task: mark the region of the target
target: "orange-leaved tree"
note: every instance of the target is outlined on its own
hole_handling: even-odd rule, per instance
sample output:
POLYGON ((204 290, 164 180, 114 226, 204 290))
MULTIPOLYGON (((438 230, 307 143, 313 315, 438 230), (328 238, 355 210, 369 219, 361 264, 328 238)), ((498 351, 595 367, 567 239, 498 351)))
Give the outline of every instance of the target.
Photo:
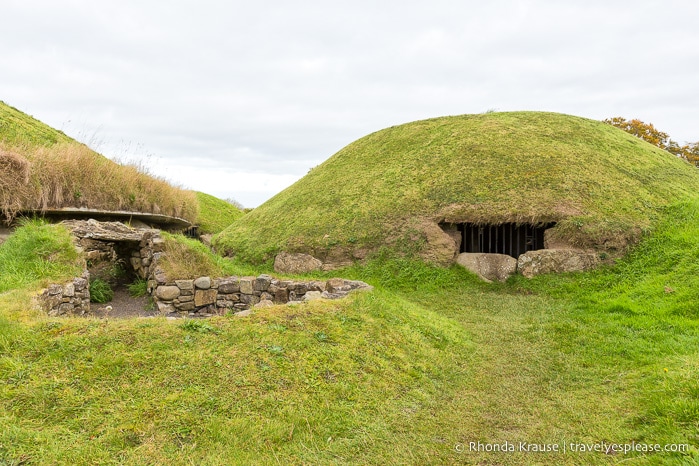
POLYGON ((606 123, 621 129, 654 145, 673 154, 686 160, 699 168, 699 142, 689 143, 682 146, 670 138, 668 134, 655 128, 652 123, 646 123, 638 119, 627 120, 622 117, 615 117, 602 120, 606 123))

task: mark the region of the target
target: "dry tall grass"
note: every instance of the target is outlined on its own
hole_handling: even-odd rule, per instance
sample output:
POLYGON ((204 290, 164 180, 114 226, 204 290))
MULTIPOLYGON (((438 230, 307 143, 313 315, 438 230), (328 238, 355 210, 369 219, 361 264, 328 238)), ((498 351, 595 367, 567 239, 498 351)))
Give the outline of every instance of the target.
POLYGON ((175 187, 162 179, 149 175, 143 167, 119 164, 93 151, 83 144, 72 142, 56 144, 50 147, 10 147, 0 142, 0 209, 7 219, 24 210, 42 210, 67 207, 79 207, 109 210, 121 210, 163 214, 195 221, 198 215, 198 202, 193 192, 175 187))

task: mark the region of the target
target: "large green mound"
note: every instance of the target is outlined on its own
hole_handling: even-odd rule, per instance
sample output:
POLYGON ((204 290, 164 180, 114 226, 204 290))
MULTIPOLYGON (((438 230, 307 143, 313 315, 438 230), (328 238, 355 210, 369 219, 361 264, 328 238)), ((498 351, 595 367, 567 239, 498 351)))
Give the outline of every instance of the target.
POLYGON ((401 125, 379 131, 349 144, 302 179, 230 226, 214 240, 218 249, 252 262, 267 261, 280 251, 309 253, 328 262, 360 258, 384 246, 398 253, 412 252, 440 263, 449 263, 443 246, 450 238, 437 226, 442 222, 489 224, 558 222, 551 235, 572 245, 610 250, 623 250, 661 217, 663 207, 699 189, 699 175, 691 165, 643 141, 602 122, 561 114, 534 112, 507 112, 437 118, 401 125))
POLYGON ((117 210, 168 215, 195 222, 198 215, 198 202, 195 193, 173 186, 164 180, 151 176, 140 167, 116 163, 43 123, 0 101, 0 214, 10 219, 19 212, 63 208, 84 208, 117 211, 117 210))

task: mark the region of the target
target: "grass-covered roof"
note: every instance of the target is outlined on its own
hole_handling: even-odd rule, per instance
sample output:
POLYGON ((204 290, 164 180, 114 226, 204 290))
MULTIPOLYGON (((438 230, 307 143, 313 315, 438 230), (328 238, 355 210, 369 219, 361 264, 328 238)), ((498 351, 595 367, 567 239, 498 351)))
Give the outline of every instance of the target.
POLYGON ((199 205, 195 193, 175 187, 166 181, 149 175, 141 167, 119 164, 95 152, 86 146, 26 114, 0 101, 0 213, 10 219, 19 211, 65 208, 82 208, 162 214, 182 218, 194 222, 199 215, 199 205))
POLYGON ((576 245, 615 248, 633 241, 659 217, 665 205, 699 189, 699 175, 691 165, 641 140, 602 122, 562 114, 535 112, 506 112, 436 118, 387 128, 353 142, 310 171, 308 175, 234 223, 215 239, 219 249, 256 263, 270 259, 279 251, 309 252, 319 257, 340 255, 359 257, 384 245, 394 249, 418 251, 429 242, 430 230, 440 222, 469 222, 487 224, 557 222, 556 235, 576 245))

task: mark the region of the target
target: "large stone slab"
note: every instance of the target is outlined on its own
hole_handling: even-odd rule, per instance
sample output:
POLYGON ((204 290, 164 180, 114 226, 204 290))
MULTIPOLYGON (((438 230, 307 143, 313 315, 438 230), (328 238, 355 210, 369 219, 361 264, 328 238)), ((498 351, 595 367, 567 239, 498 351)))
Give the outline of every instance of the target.
POLYGON ((322 269, 323 264, 320 260, 308 254, 298 253, 293 254, 284 252, 282 252, 275 257, 274 268, 276 272, 280 273, 301 274, 322 269))
POLYGON ((197 307, 205 306, 206 305, 213 304, 216 302, 217 294, 217 289, 208 289, 206 290, 196 290, 194 297, 194 305, 197 307))
POLYGON ((517 263, 517 267, 521 274, 528 278, 544 273, 549 273, 553 272, 557 273, 579 271, 587 270, 596 266, 600 262, 597 254, 579 250, 569 249, 540 249, 542 250, 529 251, 519 256, 517 263))
POLYGON ((476 253, 462 253, 457 256, 456 263, 462 266, 476 274, 482 279, 489 282, 496 281, 504 281, 517 271, 517 260, 510 256, 502 254, 476 253))

